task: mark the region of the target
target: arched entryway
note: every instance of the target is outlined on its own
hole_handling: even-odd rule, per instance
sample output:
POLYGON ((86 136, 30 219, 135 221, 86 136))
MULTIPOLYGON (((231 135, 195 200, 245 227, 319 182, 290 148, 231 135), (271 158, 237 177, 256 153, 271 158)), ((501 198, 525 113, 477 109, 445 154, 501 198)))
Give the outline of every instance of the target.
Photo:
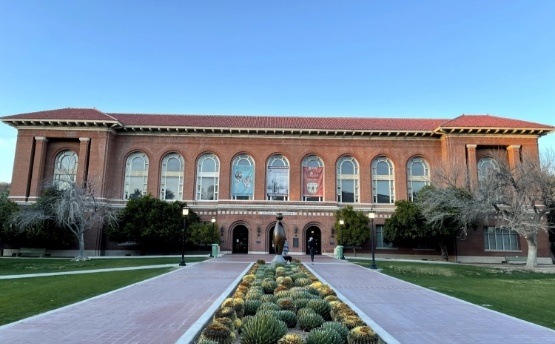
POLYGON ((275 249, 273 245, 273 236, 275 225, 275 223, 273 223, 269 231, 268 240, 269 254, 275 254, 275 249))
POLYGON ((233 234, 232 253, 248 253, 248 229, 243 225, 237 225, 233 230, 233 234))
POLYGON ((316 247, 315 254, 321 254, 322 250, 321 233, 320 229, 315 226, 311 226, 307 228, 305 238, 305 246, 306 254, 309 254, 308 243, 309 238, 311 237, 315 240, 316 244, 316 247))

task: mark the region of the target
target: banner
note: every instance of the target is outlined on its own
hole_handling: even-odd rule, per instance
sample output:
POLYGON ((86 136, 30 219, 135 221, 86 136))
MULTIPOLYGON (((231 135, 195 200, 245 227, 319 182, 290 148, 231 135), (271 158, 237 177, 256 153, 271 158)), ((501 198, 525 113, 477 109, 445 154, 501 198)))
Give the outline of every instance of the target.
POLYGON ((303 197, 323 197, 323 167, 303 167, 303 197))
POLYGON ((234 176, 232 184, 232 196, 253 196, 254 186, 254 166, 250 165, 235 165, 232 172, 234 176))
POLYGON ((267 195, 270 197, 288 197, 289 191, 289 166, 279 166, 275 167, 270 165, 267 170, 267 195))

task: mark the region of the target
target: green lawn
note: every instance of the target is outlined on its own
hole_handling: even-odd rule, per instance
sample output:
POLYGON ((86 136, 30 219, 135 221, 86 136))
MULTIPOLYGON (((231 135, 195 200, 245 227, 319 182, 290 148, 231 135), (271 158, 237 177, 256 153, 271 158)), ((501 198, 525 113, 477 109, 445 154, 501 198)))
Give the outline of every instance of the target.
POLYGON ((73 275, 26 278, 0 280, 0 325, 5 324, 61 307, 116 289, 171 271, 172 268, 158 268, 156 269, 136 270, 73 275))
MULTIPOLYGON (((87 270, 113 268, 132 267, 148 265, 169 264, 174 264, 178 265, 182 257, 140 258, 121 258, 93 259, 86 261, 75 262, 69 258, 65 259, 55 258, 0 258, 0 275, 5 275, 28 274, 57 272, 87 270)), ((186 262, 196 262, 208 259, 203 257, 185 257, 186 262)))
MULTIPOLYGON (((555 329, 555 274, 538 273, 523 271, 508 271, 499 269, 464 265, 423 263, 395 262, 383 262, 378 262, 379 268, 386 274, 481 306, 550 328, 555 329)), ((350 260, 367 268, 371 265, 371 261, 350 260)))

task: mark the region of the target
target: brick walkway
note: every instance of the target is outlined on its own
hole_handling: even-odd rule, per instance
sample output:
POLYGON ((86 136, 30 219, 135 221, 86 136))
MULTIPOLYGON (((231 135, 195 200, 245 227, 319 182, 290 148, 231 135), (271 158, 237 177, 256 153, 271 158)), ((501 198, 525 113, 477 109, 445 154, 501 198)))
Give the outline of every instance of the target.
MULTIPOLYGON (((270 261, 272 256, 242 255, 227 255, 220 258, 189 265, 168 274, 69 306, 11 324, 0 327, 0 343, 188 343, 229 293, 250 264, 260 258, 270 261)), ((317 256, 316 263, 307 265, 316 274, 335 289, 371 325, 390 343, 555 343, 555 331, 498 313, 398 280, 359 266, 324 256, 317 256)), ((309 257, 301 256, 303 262, 309 262, 309 257)))

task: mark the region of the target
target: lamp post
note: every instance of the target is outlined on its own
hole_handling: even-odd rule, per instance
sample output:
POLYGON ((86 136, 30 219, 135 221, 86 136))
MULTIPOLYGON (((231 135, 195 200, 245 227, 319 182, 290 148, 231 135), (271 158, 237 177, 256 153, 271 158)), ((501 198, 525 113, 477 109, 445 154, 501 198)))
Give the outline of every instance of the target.
POLYGON ((368 217, 371 221, 371 244, 372 262, 371 269, 378 269, 378 268, 375 262, 375 241, 374 220, 376 214, 374 210, 370 210, 369 214, 368 212, 368 217))
MULTIPOLYGON (((342 245, 341 255, 340 259, 345 260, 344 253, 344 238, 343 240, 344 232, 343 234, 344 229, 343 228, 340 234, 341 236, 341 247, 342 245)), ((345 224, 345 222, 342 218, 341 220, 340 218, 339 223, 340 226, 344 226, 345 224)))
POLYGON ((185 236, 186 226, 187 224, 186 219, 189 213, 189 208, 185 205, 182 209, 183 222, 182 235, 182 248, 181 261, 178 266, 186 266, 185 259, 184 260, 185 246, 185 236))
MULTIPOLYGON (((213 232, 215 232, 215 228, 216 218, 213 216, 211 220, 213 232)), ((209 257, 213 257, 212 250, 210 246, 210 253, 209 257)))

